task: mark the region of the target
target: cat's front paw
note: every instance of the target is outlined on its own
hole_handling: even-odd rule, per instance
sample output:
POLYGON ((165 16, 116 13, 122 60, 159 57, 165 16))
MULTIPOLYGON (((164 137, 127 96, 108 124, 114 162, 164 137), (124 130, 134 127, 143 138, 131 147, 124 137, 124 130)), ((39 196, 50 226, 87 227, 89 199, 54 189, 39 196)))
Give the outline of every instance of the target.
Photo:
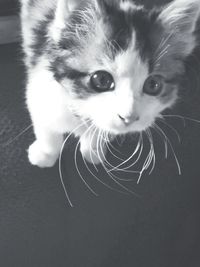
POLYGON ((40 145, 36 140, 29 148, 28 151, 28 156, 29 160, 32 165, 37 166, 41 168, 44 168, 51 167, 55 164, 58 157, 58 155, 56 154, 51 154, 45 153, 42 149, 40 145))

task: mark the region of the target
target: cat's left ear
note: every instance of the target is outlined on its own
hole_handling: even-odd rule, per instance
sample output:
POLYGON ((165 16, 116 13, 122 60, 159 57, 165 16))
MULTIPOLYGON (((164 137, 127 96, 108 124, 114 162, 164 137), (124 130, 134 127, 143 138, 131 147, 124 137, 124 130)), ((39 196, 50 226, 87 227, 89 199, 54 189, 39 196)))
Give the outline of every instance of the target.
POLYGON ((189 55, 191 53, 195 46, 195 40, 194 33, 196 26, 198 20, 200 16, 200 0, 174 0, 173 2, 164 7, 164 8, 161 12, 158 18, 167 32, 170 33, 174 34, 174 39, 178 39, 176 40, 182 45, 181 49, 183 49, 185 53, 189 55))

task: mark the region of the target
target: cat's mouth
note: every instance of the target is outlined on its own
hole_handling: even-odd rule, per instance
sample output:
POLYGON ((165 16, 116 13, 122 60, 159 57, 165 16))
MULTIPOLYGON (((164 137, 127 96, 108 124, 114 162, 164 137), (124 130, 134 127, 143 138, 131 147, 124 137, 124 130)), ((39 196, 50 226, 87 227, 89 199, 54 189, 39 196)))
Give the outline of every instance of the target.
POLYGON ((133 122, 129 124, 114 125, 114 124, 110 127, 108 127, 108 129, 105 130, 109 132, 112 134, 116 135, 127 134, 131 132, 136 132, 143 131, 143 130, 139 122, 133 122))
POLYGON ((133 121, 127 124, 123 123, 112 123, 112 125, 110 125, 109 129, 107 129, 105 130, 111 133, 111 134, 118 135, 132 133, 137 133, 142 132, 149 128, 153 123, 153 121, 147 120, 135 120, 137 121, 133 121))

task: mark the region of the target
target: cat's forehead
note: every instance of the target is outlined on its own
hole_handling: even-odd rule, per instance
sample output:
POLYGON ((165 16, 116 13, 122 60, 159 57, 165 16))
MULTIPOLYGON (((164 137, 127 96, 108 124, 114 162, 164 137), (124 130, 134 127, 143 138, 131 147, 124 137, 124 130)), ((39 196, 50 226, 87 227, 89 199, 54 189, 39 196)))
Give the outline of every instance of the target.
POLYGON ((145 10, 141 6, 137 7, 134 5, 108 6, 107 10, 97 10, 95 6, 85 3, 72 13, 67 19, 66 26, 63 30, 60 41, 61 53, 57 54, 54 64, 56 71, 63 74, 59 76, 65 77, 68 69, 73 69, 81 73, 90 74, 101 69, 109 71, 117 78, 127 76, 140 79, 141 85, 147 76, 152 73, 161 75, 168 80, 176 79, 178 73, 182 72, 182 61, 177 59, 177 50, 180 46, 176 36, 166 31, 159 17, 159 12, 155 10, 149 11, 145 10), (64 50, 62 48, 64 43, 64 50))
POLYGON ((127 8, 115 9, 112 10, 111 14, 107 13, 106 16, 103 12, 101 18, 95 10, 90 7, 87 13, 84 9, 79 12, 74 12, 70 18, 70 22, 73 26, 76 22, 76 29, 70 28, 71 31, 75 31, 74 34, 76 39, 73 43, 73 49, 76 47, 74 54, 77 59, 77 63, 78 65, 86 68, 92 64, 94 68, 98 65, 108 65, 113 67, 117 64, 119 72, 123 72, 123 66, 132 68, 132 64, 138 63, 140 61, 146 62, 150 53, 151 45, 148 38, 151 26, 150 19, 142 9, 131 10, 131 13, 127 8), (83 17, 87 14, 87 17, 83 17))
POLYGON ((77 53, 75 57, 68 58, 68 62, 70 66, 78 70, 83 71, 87 73, 92 73, 98 70, 105 70, 111 73, 116 79, 126 77, 124 78, 136 79, 137 76, 143 84, 145 78, 149 75, 149 61, 142 57, 137 47, 137 43, 136 34, 133 29, 131 37, 129 41, 129 45, 124 49, 120 49, 116 51, 116 48, 112 45, 108 45, 106 40, 102 40, 102 44, 98 44, 98 45, 94 42, 90 44, 84 49, 77 53))
POLYGON ((132 34, 132 35, 129 41, 129 44, 125 50, 122 50, 116 54, 113 60, 112 64, 115 71, 119 76, 126 76, 133 75, 136 71, 137 70, 144 72, 148 74, 148 65, 147 61, 143 58, 142 58, 138 49, 137 46, 136 32, 133 29, 132 34))
POLYGON ((120 53, 128 51, 133 53, 137 50, 140 54, 143 59, 147 58, 150 54, 152 49, 151 48, 150 35, 152 30, 155 26, 154 25, 155 21, 154 17, 149 14, 145 9, 139 8, 135 6, 128 9, 125 5, 125 9, 123 5, 117 8, 113 8, 107 11, 105 15, 102 11, 102 17, 96 21, 97 25, 102 29, 96 31, 97 37, 102 35, 102 43, 106 43, 103 51, 108 53, 110 52, 112 56, 116 56, 120 53))
POLYGON ((78 64, 82 63, 82 67, 85 68, 93 66, 93 68, 106 65, 114 67, 118 66, 119 73, 124 72, 123 67, 129 70, 133 68, 133 66, 146 68, 148 66, 150 72, 157 71, 171 78, 177 74, 181 69, 178 62, 174 56, 179 48, 176 41, 174 42, 170 32, 166 32, 164 26, 158 18, 159 12, 155 10, 148 11, 141 6, 123 4, 106 10, 106 12, 101 11, 100 13, 94 8, 90 6, 85 9, 85 6, 80 12, 74 12, 72 16, 72 20, 76 25, 75 30, 78 37, 77 47, 80 52, 80 54, 75 51, 75 54, 79 57, 78 64), (164 41, 164 45, 161 45, 164 41))

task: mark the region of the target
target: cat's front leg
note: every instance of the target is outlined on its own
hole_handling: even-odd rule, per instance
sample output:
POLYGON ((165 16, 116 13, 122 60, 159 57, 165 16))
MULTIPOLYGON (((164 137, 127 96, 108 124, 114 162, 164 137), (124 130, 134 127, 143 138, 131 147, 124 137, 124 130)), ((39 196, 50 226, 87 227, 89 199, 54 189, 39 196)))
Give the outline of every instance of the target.
POLYGON ((107 152, 106 143, 104 139, 102 138, 96 133, 96 134, 92 136, 91 134, 85 135, 83 135, 80 139, 80 149, 82 156, 87 162, 97 165, 105 161, 106 153, 107 152))
POLYGON ((59 156, 60 151, 63 143, 63 135, 56 133, 49 129, 41 127, 35 127, 35 129, 36 141, 31 145, 30 146, 28 150, 28 154, 29 160, 31 164, 42 168, 48 167, 52 167, 55 163, 59 156))

